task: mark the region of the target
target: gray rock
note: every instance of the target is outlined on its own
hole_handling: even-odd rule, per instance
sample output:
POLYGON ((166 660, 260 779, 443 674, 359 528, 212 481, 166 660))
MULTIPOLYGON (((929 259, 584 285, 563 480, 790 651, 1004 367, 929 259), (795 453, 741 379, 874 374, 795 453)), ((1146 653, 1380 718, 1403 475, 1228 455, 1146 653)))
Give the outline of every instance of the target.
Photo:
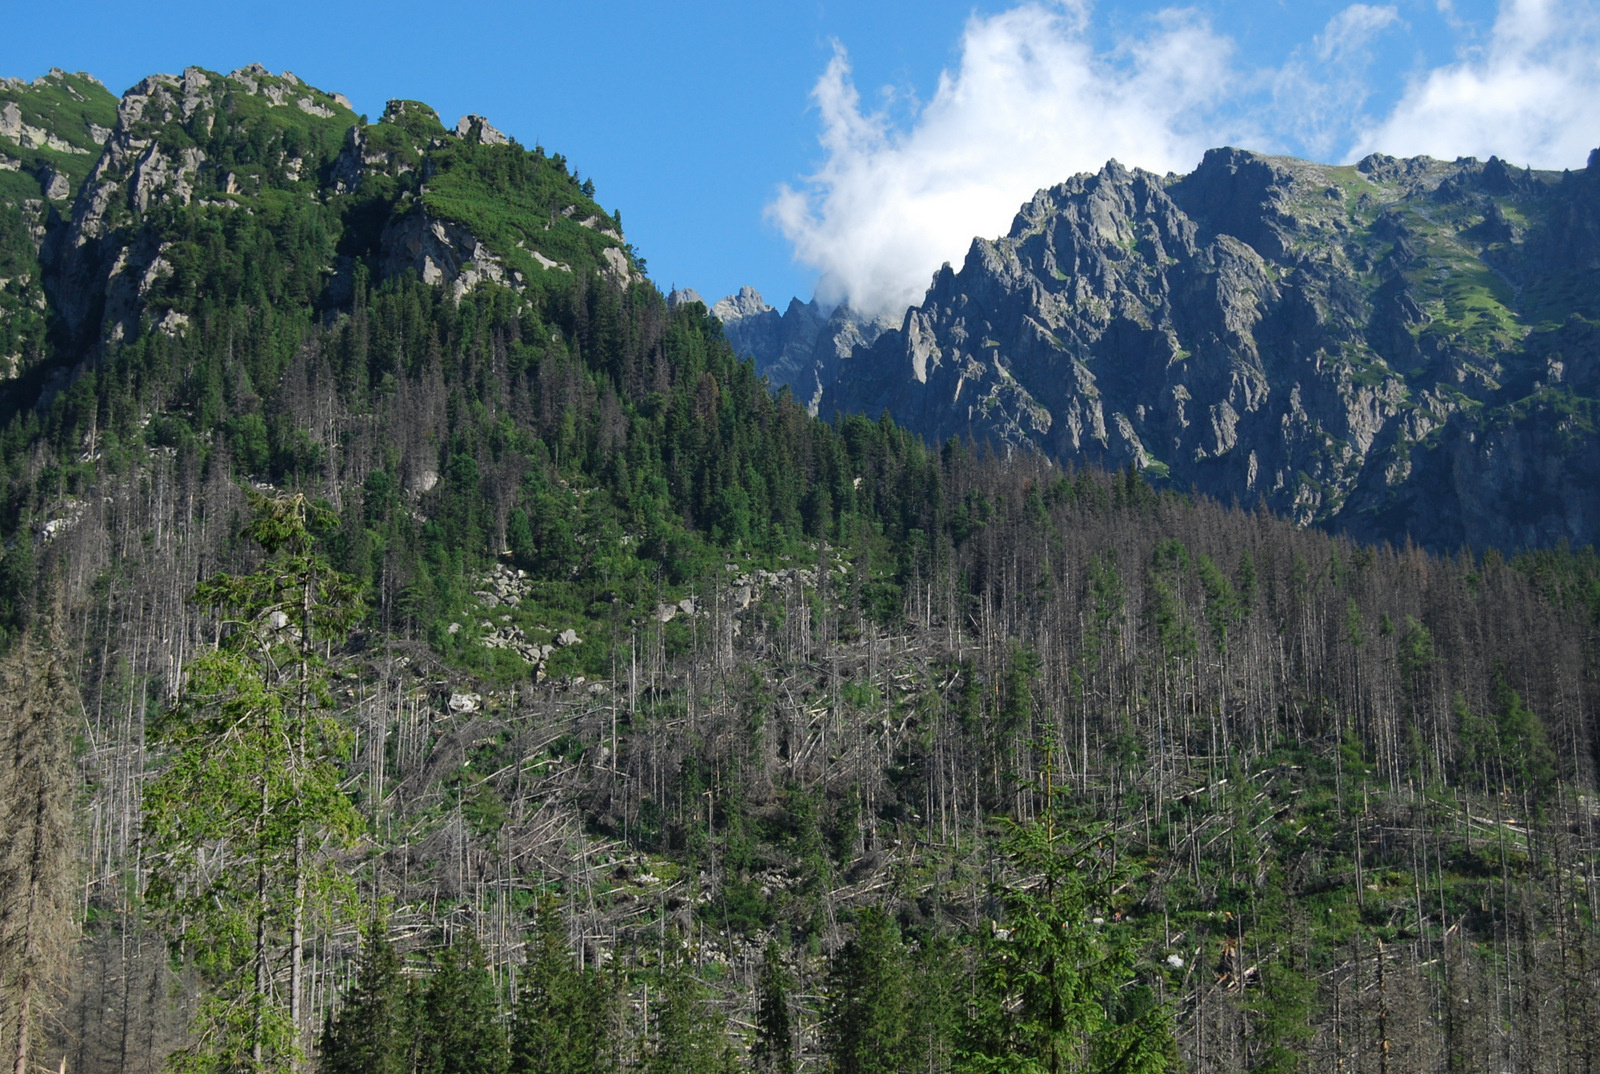
POLYGON ((485 145, 498 145, 509 144, 510 139, 481 116, 469 114, 461 117, 455 129, 456 135, 464 140, 470 141, 485 145))
POLYGON ((885 330, 899 326, 898 318, 871 318, 860 315, 847 303, 828 311, 815 300, 805 303, 793 298, 782 314, 764 302, 760 293, 746 285, 735 295, 723 298, 710 311, 722 321, 726 336, 738 355, 753 358, 758 372, 767 377, 774 387, 786 387, 816 416, 823 389, 836 377, 840 361, 858 348, 871 345, 885 330))
POLYGON ((606 277, 615 286, 624 287, 643 278, 634 270, 623 250, 615 246, 608 246, 601 251, 604 264, 602 270, 606 277))
POLYGON ((258 92, 261 79, 271 77, 270 73, 261 63, 253 63, 229 73, 229 78, 245 87, 249 92, 254 93, 258 92))
POLYGON ((466 228, 458 224, 433 218, 420 207, 402 216, 390 219, 379 238, 379 274, 384 280, 411 271, 426 283, 446 286, 457 301, 485 281, 521 288, 520 277, 508 271, 503 262, 466 228))
POLYGON ((41 175, 41 184, 45 197, 52 201, 60 201, 68 198, 71 193, 70 183, 66 177, 54 169, 46 167, 41 175))
POLYGON ((1600 534, 1600 437, 1559 437, 1558 403, 1528 395, 1556 382, 1582 397, 1600 396, 1600 340, 1577 320, 1560 330, 1537 327, 1550 313, 1520 310, 1519 295, 1553 294, 1600 268, 1600 166, 1577 174, 1535 173, 1490 162, 1370 157, 1351 170, 1220 148, 1188 176, 1157 176, 1115 164, 1037 193, 1001 239, 975 239, 962 266, 937 271, 925 298, 897 327, 840 352, 835 377, 822 376, 821 412, 889 413, 933 444, 964 437, 1080 464, 1136 467, 1225 500, 1261 501, 1299 522, 1443 549, 1595 540, 1600 534), (1507 328, 1498 335, 1472 319, 1454 323, 1442 284, 1460 274, 1462 251, 1476 258, 1485 285, 1480 299, 1507 328), (1574 353, 1590 378, 1576 383, 1574 353))
POLYGON ((14 101, 7 101, 0 105, 0 136, 26 148, 47 148, 59 152, 82 155, 90 152, 59 136, 56 132, 32 126, 24 122, 19 105, 14 101))

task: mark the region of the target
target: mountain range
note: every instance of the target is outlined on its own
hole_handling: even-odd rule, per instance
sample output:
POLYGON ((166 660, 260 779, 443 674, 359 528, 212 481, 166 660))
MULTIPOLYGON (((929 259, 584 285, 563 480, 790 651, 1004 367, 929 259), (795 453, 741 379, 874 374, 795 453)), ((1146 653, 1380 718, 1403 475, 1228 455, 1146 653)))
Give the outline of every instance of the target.
MULTIPOLYGON (((793 300, 781 315, 748 288, 711 306, 735 348, 815 414, 883 412, 934 444, 954 436, 1080 465, 1135 466, 1154 479, 1369 539, 1441 549, 1591 544, 1600 534, 1600 441, 1596 441, 1600 363, 1600 150, 1580 172, 1533 172, 1498 161, 1370 158, 1336 167, 1231 149, 1211 151, 1193 174, 1158 176, 1115 164, 1039 192, 1000 239, 976 239, 961 268, 940 268, 922 304, 894 317, 793 300)), ((6 407, 48 399, 144 319, 171 332, 191 315, 173 288, 173 260, 135 219, 166 207, 235 204, 276 187, 327 185, 333 195, 358 200, 411 169, 406 147, 370 141, 343 100, 252 67, 220 80, 198 70, 144 81, 119 102, 94 81, 62 72, 1 89, 0 135, 15 145, 0 160, 0 192, 17 210, 0 239, 6 407), (296 139, 345 137, 325 175, 310 175, 298 140, 269 165, 230 166, 197 146, 167 147, 151 137, 165 126, 253 109, 278 109, 296 139)), ((523 287, 530 276, 597 265, 621 280, 637 274, 618 222, 582 196, 548 208, 542 228, 505 230, 504 213, 455 213, 444 176, 369 234, 343 237, 316 301, 330 311, 348 299, 354 262, 366 257, 380 280, 408 270, 464 294, 485 279, 523 287)), ((444 128, 427 107, 399 102, 383 133, 444 128)), ((469 115, 453 136, 494 145, 505 136, 469 115)))
POLYGON ((1533 172, 1500 161, 1367 158, 1351 166, 1333 166, 1218 148, 1187 176, 1159 176, 1115 164, 1038 192, 1000 239, 976 239, 960 269, 940 268, 922 304, 863 333, 846 306, 822 329, 816 307, 793 303, 781 319, 746 292, 715 306, 737 348, 822 414, 881 411, 935 443, 955 436, 1079 465, 1134 466, 1158 480, 1376 541, 1415 542, 1437 550, 1591 544, 1600 534, 1600 330, 1600 150, 1577 172, 1533 172))

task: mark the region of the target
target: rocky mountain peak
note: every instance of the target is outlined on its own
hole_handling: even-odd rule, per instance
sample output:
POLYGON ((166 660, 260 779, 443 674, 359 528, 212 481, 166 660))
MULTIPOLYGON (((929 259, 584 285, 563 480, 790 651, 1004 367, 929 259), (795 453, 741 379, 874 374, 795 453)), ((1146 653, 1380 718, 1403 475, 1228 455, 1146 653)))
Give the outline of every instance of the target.
POLYGON ((724 326, 768 313, 777 313, 774 308, 766 303, 760 293, 748 285, 741 287, 737 294, 725 297, 717 302, 711 312, 724 322, 724 326))
POLYGON ((932 441, 967 436, 1068 461, 1136 467, 1226 499, 1259 500, 1299 521, 1451 549, 1463 541, 1507 547, 1600 537, 1600 472, 1583 460, 1600 451, 1591 432, 1556 448, 1538 415, 1568 406, 1554 398, 1549 354, 1561 353, 1562 392, 1578 392, 1570 363, 1598 370, 1600 188, 1588 175, 1535 172, 1497 160, 1370 157, 1348 168, 1219 147, 1186 176, 1158 176, 1115 163, 1040 191, 1021 207, 1005 237, 975 240, 959 270, 944 265, 902 323, 844 355, 817 408, 892 415, 932 441), (1502 459, 1535 451, 1552 461, 1545 477, 1507 476, 1502 459))
POLYGON ((898 319, 866 317, 856 312, 847 302, 829 309, 814 299, 807 303, 793 297, 783 313, 765 302, 759 291, 744 285, 736 295, 724 297, 710 311, 722 321, 725 334, 737 353, 754 360, 758 372, 767 377, 774 387, 786 387, 816 416, 824 388, 836 377, 840 361, 849 357, 856 349, 870 345, 885 330, 899 324, 898 319))

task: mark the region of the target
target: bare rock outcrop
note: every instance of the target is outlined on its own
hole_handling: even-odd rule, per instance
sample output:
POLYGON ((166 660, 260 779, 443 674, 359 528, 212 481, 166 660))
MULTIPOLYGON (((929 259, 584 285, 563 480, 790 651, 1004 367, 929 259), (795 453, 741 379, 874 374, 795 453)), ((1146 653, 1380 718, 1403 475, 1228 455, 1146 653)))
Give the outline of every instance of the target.
MULTIPOLYGON (((1592 302, 1559 329, 1549 322, 1551 295, 1577 295, 1600 263, 1600 166, 1578 173, 1536 173, 1497 161, 1371 158, 1346 168, 1219 148, 1188 176, 1160 176, 1111 164, 1040 192, 1019 211, 1007 236, 974 241, 962 266, 937 271, 925 299, 892 330, 841 355, 837 376, 824 383, 820 409, 877 414, 883 409, 933 443, 961 436, 1072 462, 1135 467, 1226 500, 1260 501, 1300 522, 1452 549, 1464 541, 1508 545, 1600 537, 1600 492, 1570 494, 1598 483, 1586 475, 1592 437, 1550 434, 1563 404, 1548 395, 1573 366, 1600 368, 1592 302), (1543 469, 1516 462, 1537 456, 1543 469)), ((776 312, 730 308, 754 328, 774 333, 776 312)))
POLYGON ((758 371, 779 387, 787 386, 815 417, 823 390, 836 377, 840 361, 861 347, 870 346, 884 331, 898 325, 896 320, 861 316, 847 302, 828 310, 814 299, 806 304, 794 298, 782 314, 767 304, 757 290, 745 285, 738 293, 719 300, 710 311, 723 322, 724 332, 737 353, 754 359, 758 371))

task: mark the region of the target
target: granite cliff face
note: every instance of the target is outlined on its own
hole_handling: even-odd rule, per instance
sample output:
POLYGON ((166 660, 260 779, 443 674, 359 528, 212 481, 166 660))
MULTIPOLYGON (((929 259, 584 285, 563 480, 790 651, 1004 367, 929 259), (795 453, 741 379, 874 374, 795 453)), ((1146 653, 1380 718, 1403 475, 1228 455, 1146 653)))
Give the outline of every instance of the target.
POLYGON ((1036 194, 1002 239, 976 240, 959 272, 946 265, 899 327, 846 355, 819 399, 820 411, 889 412, 932 441, 961 436, 1068 461, 1138 469, 1225 500, 1260 501, 1303 524, 1323 524, 1362 536, 1447 548, 1592 542, 1600 532, 1600 151, 1577 173, 1534 173, 1497 161, 1370 158, 1339 168, 1221 148, 1185 177, 1161 177, 1113 164, 1036 194))

